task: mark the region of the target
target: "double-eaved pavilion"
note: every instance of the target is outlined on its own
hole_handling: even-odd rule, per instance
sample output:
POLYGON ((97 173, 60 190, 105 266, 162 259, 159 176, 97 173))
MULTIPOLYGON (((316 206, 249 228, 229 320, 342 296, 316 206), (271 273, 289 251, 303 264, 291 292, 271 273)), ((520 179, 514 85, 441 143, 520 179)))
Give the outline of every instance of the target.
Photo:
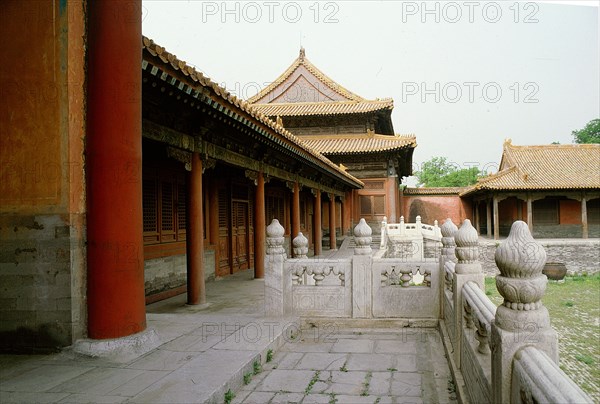
POLYGON ((515 146, 509 138, 504 142, 502 159, 497 173, 481 179, 477 183, 460 194, 461 198, 469 198, 473 201, 474 221, 479 232, 495 239, 502 235, 507 235, 511 224, 516 220, 525 220, 535 237, 550 237, 554 238, 573 237, 600 237, 600 144, 582 144, 515 146))
POLYGON ((394 223, 400 215, 400 204, 399 185, 402 177, 411 175, 412 156, 416 143, 415 137, 395 135, 391 118, 393 100, 389 98, 372 100, 367 100, 344 88, 319 70, 306 58, 304 49, 301 49, 298 58, 273 82, 248 100, 258 110, 280 123, 302 140, 305 145, 321 153, 364 183, 364 189, 353 189, 346 197, 350 202, 350 208, 343 211, 341 227, 343 235, 349 230, 352 223, 357 223, 361 217, 372 223, 379 222, 386 216, 394 223))

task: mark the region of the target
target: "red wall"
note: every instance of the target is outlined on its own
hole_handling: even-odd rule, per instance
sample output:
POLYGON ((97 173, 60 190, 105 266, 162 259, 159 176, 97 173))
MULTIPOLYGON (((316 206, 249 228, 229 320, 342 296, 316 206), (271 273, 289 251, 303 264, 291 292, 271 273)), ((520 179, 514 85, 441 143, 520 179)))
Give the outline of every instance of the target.
POLYGON ((465 219, 472 219, 472 210, 470 201, 463 200, 456 195, 406 195, 402 197, 402 206, 401 213, 404 217, 406 222, 414 222, 417 214, 421 216, 422 222, 428 224, 433 224, 434 220, 438 220, 440 226, 446 218, 451 218, 454 223, 458 225, 465 219))
POLYGON ((559 211, 559 224, 581 224, 581 202, 574 200, 560 200, 559 211))

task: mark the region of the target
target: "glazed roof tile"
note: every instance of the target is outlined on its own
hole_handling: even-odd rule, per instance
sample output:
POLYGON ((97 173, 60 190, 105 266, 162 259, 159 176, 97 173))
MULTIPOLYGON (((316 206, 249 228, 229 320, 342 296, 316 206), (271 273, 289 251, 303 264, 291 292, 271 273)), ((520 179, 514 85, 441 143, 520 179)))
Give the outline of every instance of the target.
POLYGON ((414 188, 406 187, 403 192, 406 195, 458 195, 470 187, 424 187, 414 188))
POLYGON ((300 136, 303 142, 310 147, 326 155, 345 154, 371 153, 397 150, 416 147, 416 139, 414 135, 397 135, 393 136, 385 135, 366 135, 346 135, 324 136, 300 136))
POLYGON ((393 110, 393 99, 383 99, 372 101, 347 101, 315 102, 283 103, 254 104, 252 105, 267 116, 296 116, 319 115, 333 115, 346 114, 365 113, 382 110, 393 110))
POLYGON ((577 144, 555 145, 514 146, 509 139, 504 144, 502 157, 499 172, 481 179, 474 185, 461 193, 461 196, 481 190, 547 190, 570 189, 600 189, 600 144, 577 144))
POLYGON ((173 69, 179 71, 189 78, 190 82, 195 83, 205 89, 213 90, 212 92, 226 102, 240 109, 259 122, 269 128, 275 133, 293 144, 299 149, 304 151, 317 160, 322 164, 339 175, 345 177, 347 181, 360 186, 365 185, 360 180, 346 172, 328 159, 319 152, 303 142, 297 137, 247 102, 233 95, 228 91, 182 60, 178 59, 176 55, 170 53, 163 47, 157 44, 152 39, 142 36, 142 48, 151 55, 159 58, 164 64, 168 64, 173 69))

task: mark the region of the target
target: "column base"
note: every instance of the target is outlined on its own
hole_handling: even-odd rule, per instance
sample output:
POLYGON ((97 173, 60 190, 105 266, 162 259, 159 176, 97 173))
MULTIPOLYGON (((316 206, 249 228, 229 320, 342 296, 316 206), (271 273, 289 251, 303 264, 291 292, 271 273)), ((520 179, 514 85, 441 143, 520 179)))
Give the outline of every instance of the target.
POLYGON ((148 352, 158 347, 161 343, 157 332, 152 328, 143 331, 139 333, 119 338, 95 340, 97 339, 85 339, 77 340, 73 346, 73 352, 84 356, 109 359, 118 362, 127 362, 148 352))

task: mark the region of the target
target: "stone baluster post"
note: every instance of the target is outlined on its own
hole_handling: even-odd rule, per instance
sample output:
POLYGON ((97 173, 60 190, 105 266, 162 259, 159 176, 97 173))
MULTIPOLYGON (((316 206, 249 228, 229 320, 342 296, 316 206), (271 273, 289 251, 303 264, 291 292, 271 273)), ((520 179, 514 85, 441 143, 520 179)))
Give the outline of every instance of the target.
POLYGON ((293 253, 295 258, 307 258, 308 248, 308 239, 304 236, 302 232, 299 232, 297 236, 293 239, 292 243, 293 247, 293 253))
POLYGON ((352 260, 352 281, 353 301, 352 318, 370 318, 372 315, 372 300, 371 296, 372 290, 372 279, 379 279, 381 274, 372 274, 372 251, 371 247, 372 237, 372 230, 362 217, 354 230, 354 237, 356 246, 352 260))
POLYGON ((497 308, 495 319, 491 332, 492 364, 492 390, 494 403, 510 402, 513 361, 515 353, 524 346, 531 345, 545 352, 558 365, 558 341, 556 332, 550 326, 549 314, 541 301, 547 285, 547 277, 541 273, 546 261, 546 253, 543 247, 532 238, 527 222, 517 221, 512 225, 509 237, 496 249, 495 262, 501 274, 496 277, 496 285, 499 292, 504 298, 503 304, 497 308))
POLYGON ((456 364, 460 367, 461 359, 461 349, 463 334, 463 325, 462 292, 463 285, 469 281, 473 281, 484 291, 484 276, 481 265, 478 260, 479 251, 478 244, 478 233, 467 218, 463 223, 459 230, 455 233, 454 238, 456 244, 455 255, 458 260, 455 267, 455 271, 453 279, 453 303, 454 301, 456 343, 454 351, 456 364))
POLYGON ((458 230, 458 228, 449 217, 444 222, 441 227, 441 231, 442 239, 441 238, 442 246, 442 253, 443 261, 449 260, 455 262, 457 261, 455 253, 456 246, 455 239, 455 235, 458 230))
POLYGON ((387 243, 387 217, 384 216, 383 220, 381 223, 381 228, 380 232, 381 236, 380 244, 380 248, 383 249, 386 247, 387 243))
POLYGON ((276 218, 271 223, 266 229, 267 235, 266 239, 267 249, 265 259, 265 314, 268 316, 281 316, 291 313, 292 309, 291 294, 292 279, 291 278, 291 272, 287 273, 284 270, 284 265, 286 258, 285 250, 283 246, 284 240, 284 229, 276 218))
POLYGON ((440 228, 440 231, 442 236, 441 240, 442 246, 441 256, 439 260, 440 264, 439 268, 440 280, 440 301, 441 307, 440 309, 441 317, 444 318, 444 289, 446 288, 452 291, 452 286, 453 278, 446 274, 445 263, 448 261, 456 262, 455 250, 456 246, 454 238, 455 233, 458 231, 458 228, 449 217, 444 222, 440 228))
POLYGON ((400 232, 400 236, 403 236, 405 233, 405 227, 404 216, 401 216, 400 219, 399 228, 400 232))

